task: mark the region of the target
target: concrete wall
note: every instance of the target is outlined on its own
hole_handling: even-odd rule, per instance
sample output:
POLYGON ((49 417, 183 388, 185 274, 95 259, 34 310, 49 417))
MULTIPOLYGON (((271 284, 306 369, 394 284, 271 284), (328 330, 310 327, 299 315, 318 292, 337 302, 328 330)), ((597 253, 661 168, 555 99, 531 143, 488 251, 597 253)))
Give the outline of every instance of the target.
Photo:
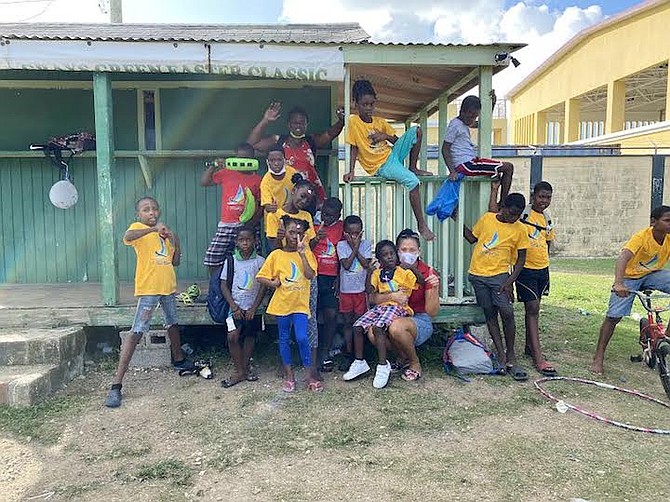
MULTIPOLYGON (((551 183, 554 188, 553 200, 550 210, 557 234, 554 249, 555 254, 561 256, 581 256, 588 257, 616 255, 621 247, 633 233, 649 225, 651 186, 651 157, 633 157, 565 158, 544 158, 543 179, 551 183)), ((665 201, 670 196, 666 177, 665 201)))

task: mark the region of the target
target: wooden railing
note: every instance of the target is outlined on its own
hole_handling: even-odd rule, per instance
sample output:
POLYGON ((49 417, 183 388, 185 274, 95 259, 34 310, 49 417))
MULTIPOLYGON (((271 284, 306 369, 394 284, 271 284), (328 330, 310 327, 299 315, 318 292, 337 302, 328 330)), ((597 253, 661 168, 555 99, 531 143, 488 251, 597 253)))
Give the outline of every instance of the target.
MULTIPOLYGON (((474 303, 474 298, 467 280, 467 274, 471 253, 471 246, 462 236, 463 223, 471 227, 487 209, 490 190, 490 179, 484 178, 467 178, 461 183, 458 216, 454 219, 448 219, 443 222, 434 217, 427 217, 427 221, 437 238, 431 242, 422 241, 422 259, 437 270, 441 277, 440 294, 442 303, 449 304, 474 303)), ((377 177, 358 177, 350 184, 340 184, 340 197, 344 204, 343 215, 356 214, 360 216, 364 224, 365 236, 374 243, 383 239, 394 240, 398 233, 405 228, 418 229, 409 202, 408 192, 400 184, 377 177)), ((432 200, 446 178, 445 176, 421 177, 421 198, 424 208, 432 200)))

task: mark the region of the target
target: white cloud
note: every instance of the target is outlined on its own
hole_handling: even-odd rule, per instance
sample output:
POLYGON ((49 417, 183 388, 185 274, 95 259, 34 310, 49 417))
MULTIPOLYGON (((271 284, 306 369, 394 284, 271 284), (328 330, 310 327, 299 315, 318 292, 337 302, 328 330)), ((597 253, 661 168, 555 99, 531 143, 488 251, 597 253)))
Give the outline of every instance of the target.
POLYGON ((569 7, 562 11, 551 9, 546 3, 530 0, 520 1, 505 11, 503 0, 452 0, 448 2, 433 0, 386 0, 383 4, 370 0, 325 0, 315 10, 313 0, 284 0, 282 18, 283 22, 359 22, 375 41, 466 43, 521 42, 529 45, 515 54, 522 63, 518 68, 510 67, 496 76, 494 84, 500 97, 518 83, 561 46, 581 30, 603 19, 602 9, 597 4, 586 8, 569 7))

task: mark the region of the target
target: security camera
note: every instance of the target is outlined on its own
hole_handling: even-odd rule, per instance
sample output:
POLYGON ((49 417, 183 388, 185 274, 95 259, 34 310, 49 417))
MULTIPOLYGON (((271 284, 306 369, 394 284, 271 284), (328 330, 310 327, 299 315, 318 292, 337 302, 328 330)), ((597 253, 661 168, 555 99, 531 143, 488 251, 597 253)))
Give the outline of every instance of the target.
POLYGON ((515 68, 519 66, 520 62, 510 54, 506 52, 503 52, 495 54, 494 59, 495 63, 500 66, 508 66, 511 61, 515 68))

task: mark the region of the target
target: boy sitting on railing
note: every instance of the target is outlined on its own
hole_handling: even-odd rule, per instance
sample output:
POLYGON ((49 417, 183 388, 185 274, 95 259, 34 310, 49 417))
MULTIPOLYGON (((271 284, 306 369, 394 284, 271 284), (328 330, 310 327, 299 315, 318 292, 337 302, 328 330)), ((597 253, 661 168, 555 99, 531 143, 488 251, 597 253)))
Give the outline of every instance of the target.
POLYGON ((388 122, 380 117, 373 116, 377 96, 371 83, 367 80, 357 80, 353 86, 352 92, 358 115, 351 115, 347 126, 346 141, 350 146, 351 157, 349 171, 343 178, 346 184, 353 180, 356 161, 358 160, 369 175, 378 176, 398 182, 409 190, 410 203, 417 222, 420 234, 428 241, 432 241, 435 237, 425 220, 417 176, 431 175, 432 173, 420 170, 416 167, 421 145, 422 130, 417 127, 409 128, 399 139, 388 122), (405 168, 403 162, 409 155, 409 169, 405 168))
MULTIPOLYGON (((502 187, 499 201, 504 201, 509 193, 514 168, 511 163, 498 160, 478 157, 470 135, 470 127, 477 127, 477 122, 481 109, 481 100, 476 96, 471 95, 466 97, 462 102, 459 115, 450 122, 447 128, 441 151, 449 173, 449 179, 453 181, 457 180, 460 174, 466 176, 489 176, 493 178, 500 178, 502 187)), ((492 103, 494 107, 496 100, 495 92, 491 91, 492 103)))
MULTIPOLYGON (((474 244, 468 278, 475 292, 477 303, 484 311, 487 326, 495 347, 499 362, 506 365, 506 371, 517 381, 527 380, 528 376, 525 370, 517 364, 514 349, 516 330, 513 306, 513 284, 525 264, 526 252, 530 245, 525 225, 518 221, 526 205, 525 197, 517 192, 509 195, 503 200, 500 212, 487 212, 477 222, 471 230, 465 225, 463 231, 465 239, 474 244), (505 338, 506 352, 503 346, 498 319, 498 313, 502 320, 505 338)), ((492 189, 489 207, 494 206, 497 190, 492 189)))

